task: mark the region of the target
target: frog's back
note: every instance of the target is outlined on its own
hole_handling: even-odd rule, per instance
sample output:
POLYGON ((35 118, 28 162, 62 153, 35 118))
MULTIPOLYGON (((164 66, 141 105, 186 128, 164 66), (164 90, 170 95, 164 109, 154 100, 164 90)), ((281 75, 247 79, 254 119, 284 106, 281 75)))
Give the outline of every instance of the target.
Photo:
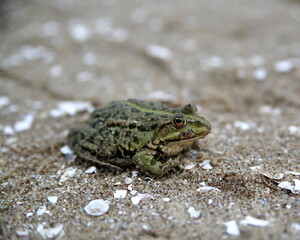
POLYGON ((92 114, 91 121, 91 125, 96 128, 102 127, 102 125, 106 124, 108 120, 118 121, 122 121, 130 123, 136 122, 142 125, 148 125, 152 122, 152 131, 154 127, 153 124, 159 121, 164 121, 169 120, 171 116, 175 113, 181 110, 178 108, 170 108, 160 103, 156 102, 134 99, 130 99, 125 101, 115 101, 103 107, 99 108, 92 114))

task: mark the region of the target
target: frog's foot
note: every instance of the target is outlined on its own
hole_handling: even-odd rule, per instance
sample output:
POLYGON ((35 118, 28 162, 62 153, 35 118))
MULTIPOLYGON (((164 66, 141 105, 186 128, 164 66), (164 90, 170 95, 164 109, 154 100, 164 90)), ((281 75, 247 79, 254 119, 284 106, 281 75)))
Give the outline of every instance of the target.
POLYGON ((171 169, 175 166, 178 166, 179 162, 173 159, 169 159, 169 160, 165 162, 161 162, 155 159, 153 155, 156 152, 149 150, 145 150, 140 152, 139 152, 133 156, 133 161, 141 171, 145 172, 147 174, 154 176, 161 176, 167 173, 171 169))

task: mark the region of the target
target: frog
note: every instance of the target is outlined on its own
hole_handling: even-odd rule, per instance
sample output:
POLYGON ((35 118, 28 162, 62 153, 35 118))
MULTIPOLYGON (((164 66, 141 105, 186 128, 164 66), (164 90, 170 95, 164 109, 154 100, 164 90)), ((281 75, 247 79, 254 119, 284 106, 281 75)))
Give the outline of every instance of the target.
POLYGON ((203 138, 211 132, 211 126, 210 122, 198 114, 197 107, 191 104, 187 104, 182 107, 170 107, 160 102, 136 99, 114 101, 95 110, 87 122, 82 123, 70 130, 67 139, 68 144, 76 156, 84 160, 95 162, 101 165, 106 165, 117 168, 122 169, 131 165, 135 165, 139 170, 147 175, 154 176, 162 176, 180 164, 180 160, 174 160, 177 155, 188 149, 194 144, 196 140, 203 138))

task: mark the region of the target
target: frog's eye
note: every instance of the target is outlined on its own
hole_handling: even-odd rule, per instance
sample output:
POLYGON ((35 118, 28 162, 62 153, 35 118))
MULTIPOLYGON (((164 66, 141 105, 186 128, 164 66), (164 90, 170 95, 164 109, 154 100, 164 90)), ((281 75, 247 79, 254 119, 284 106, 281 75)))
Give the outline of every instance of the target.
POLYGON ((178 129, 179 128, 181 128, 185 126, 186 124, 186 120, 184 116, 175 116, 172 120, 172 124, 174 127, 178 129))

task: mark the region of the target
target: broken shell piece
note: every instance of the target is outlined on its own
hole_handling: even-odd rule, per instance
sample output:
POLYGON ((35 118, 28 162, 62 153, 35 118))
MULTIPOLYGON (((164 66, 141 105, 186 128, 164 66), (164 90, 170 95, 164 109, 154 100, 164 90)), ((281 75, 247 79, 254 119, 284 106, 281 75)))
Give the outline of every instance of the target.
POLYGON ((149 194, 138 194, 137 196, 133 197, 131 197, 131 200, 134 205, 138 205, 141 200, 145 198, 151 197, 151 195, 149 194))
POLYGON ((269 221, 258 219, 251 216, 246 216, 246 218, 244 220, 240 221, 240 224, 252 226, 258 226, 263 227, 268 225, 269 223, 269 221))
POLYGON ((114 198, 125 198, 127 194, 127 190, 116 190, 114 194, 114 198))
POLYGON ((217 188, 213 187, 205 186, 203 187, 201 187, 197 189, 198 192, 202 191, 206 191, 207 192, 213 190, 217 192, 221 192, 221 190, 217 188))
POLYGON ((194 168, 197 164, 189 162, 188 164, 183 167, 185 170, 189 170, 194 168))
POLYGON ((62 232, 63 228, 63 224, 59 224, 52 228, 44 228, 44 224, 39 224, 37 228, 37 232, 44 238, 54 238, 60 234, 62 232))
POLYGON ((84 207, 84 209, 87 214, 94 216, 99 216, 105 214, 109 209, 109 203, 102 199, 96 199, 91 201, 84 207))
POLYGON ((190 213, 190 217, 195 218, 199 218, 201 214, 201 211, 199 210, 195 210, 195 208, 193 207, 189 207, 188 210, 189 215, 190 213))
POLYGON ((294 194, 299 194, 300 192, 300 180, 296 179, 292 179, 294 180, 294 185, 291 184, 293 183, 286 181, 284 181, 279 184, 278 187, 289 190, 294 194))
POLYGON ((270 179, 277 180, 281 180, 284 176, 284 174, 282 173, 270 173, 266 171, 262 170, 260 171, 259 172, 259 173, 266 177, 270 179))
POLYGON ((238 225, 236 221, 232 220, 233 221, 224 222, 225 226, 226 226, 226 230, 227 234, 234 236, 238 236, 240 235, 240 231, 238 225))
POLYGON ((88 174, 92 173, 96 173, 97 169, 95 166, 92 166, 88 168, 88 169, 84 172, 88 174))

